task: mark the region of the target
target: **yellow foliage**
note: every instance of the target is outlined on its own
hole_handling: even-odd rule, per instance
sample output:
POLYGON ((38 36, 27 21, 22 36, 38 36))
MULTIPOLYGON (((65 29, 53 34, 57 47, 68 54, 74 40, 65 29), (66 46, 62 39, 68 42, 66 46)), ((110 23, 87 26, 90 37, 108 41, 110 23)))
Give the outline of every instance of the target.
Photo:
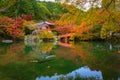
POLYGON ((35 24, 37 23, 33 20, 29 21, 25 21, 23 25, 26 27, 27 27, 31 30, 34 30, 38 28, 40 26, 32 26, 30 25, 35 24))
POLYGON ((114 31, 115 33, 118 27, 115 22, 111 21, 109 22, 107 22, 102 26, 101 31, 101 35, 100 35, 102 39, 104 39, 110 36, 111 36, 111 35, 114 31))
POLYGON ((25 21, 23 25, 26 26, 28 26, 32 24, 35 24, 35 21, 31 20, 32 21, 25 21))
POLYGON ((39 37, 42 38, 53 38, 54 36, 54 35, 51 31, 45 30, 41 30, 43 31, 39 31, 39 37))

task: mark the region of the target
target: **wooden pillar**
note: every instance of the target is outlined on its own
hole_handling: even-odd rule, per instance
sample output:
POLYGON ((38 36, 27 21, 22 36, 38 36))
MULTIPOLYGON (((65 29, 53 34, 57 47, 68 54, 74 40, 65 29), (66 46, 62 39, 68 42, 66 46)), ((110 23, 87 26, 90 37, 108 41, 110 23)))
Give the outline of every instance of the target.
POLYGON ((69 41, 69 36, 66 36, 65 39, 65 43, 68 43, 69 41))
POLYGON ((67 37, 64 37, 65 43, 67 43, 67 37))
POLYGON ((59 39, 57 40, 61 40, 61 37, 60 36, 56 37, 59 39))

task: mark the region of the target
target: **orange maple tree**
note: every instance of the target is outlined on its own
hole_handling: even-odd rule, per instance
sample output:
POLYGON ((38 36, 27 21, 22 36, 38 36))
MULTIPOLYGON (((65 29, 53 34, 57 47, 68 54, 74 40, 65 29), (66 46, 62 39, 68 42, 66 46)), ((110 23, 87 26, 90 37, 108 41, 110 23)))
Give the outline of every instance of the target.
POLYGON ((0 17, 0 34, 6 34, 10 36, 11 38, 15 39, 20 37, 24 35, 23 26, 23 24, 24 20, 20 18, 13 19, 8 17, 0 17))
POLYGON ((91 38, 92 37, 90 33, 90 32, 92 28, 92 26, 88 26, 86 22, 83 22, 83 24, 82 22, 80 26, 77 26, 72 29, 72 33, 74 33, 74 37, 78 37, 82 40, 87 40, 91 38))

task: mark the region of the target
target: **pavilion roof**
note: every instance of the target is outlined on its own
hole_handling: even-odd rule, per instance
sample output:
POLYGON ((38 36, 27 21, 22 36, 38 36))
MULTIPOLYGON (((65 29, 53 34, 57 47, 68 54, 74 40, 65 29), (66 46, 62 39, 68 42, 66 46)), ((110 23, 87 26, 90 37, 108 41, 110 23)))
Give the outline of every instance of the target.
POLYGON ((50 23, 50 22, 45 21, 43 22, 39 22, 34 24, 30 24, 29 27, 39 26, 42 27, 48 25, 54 25, 54 23, 50 23))

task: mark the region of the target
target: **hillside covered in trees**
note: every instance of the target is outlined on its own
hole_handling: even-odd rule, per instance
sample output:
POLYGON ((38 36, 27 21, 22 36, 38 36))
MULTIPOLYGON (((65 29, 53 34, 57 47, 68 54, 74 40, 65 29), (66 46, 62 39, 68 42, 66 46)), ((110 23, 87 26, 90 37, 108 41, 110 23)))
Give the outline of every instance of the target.
POLYGON ((36 22, 45 20, 55 23, 55 29, 58 35, 62 34, 73 33, 71 36, 71 40, 73 40, 76 38, 80 40, 92 40, 117 39, 117 41, 120 37, 120 5, 119 7, 120 1, 118 0, 102 0, 101 2, 98 0, 77 0, 74 2, 73 2, 70 0, 66 1, 66 0, 62 2, 58 0, 55 1, 57 2, 44 2, 33 0, 10 0, 6 1, 2 0, 0 2, 0 36, 1 38, 5 38, 22 39, 24 36, 26 32, 25 30, 27 25, 36 23, 36 22))

